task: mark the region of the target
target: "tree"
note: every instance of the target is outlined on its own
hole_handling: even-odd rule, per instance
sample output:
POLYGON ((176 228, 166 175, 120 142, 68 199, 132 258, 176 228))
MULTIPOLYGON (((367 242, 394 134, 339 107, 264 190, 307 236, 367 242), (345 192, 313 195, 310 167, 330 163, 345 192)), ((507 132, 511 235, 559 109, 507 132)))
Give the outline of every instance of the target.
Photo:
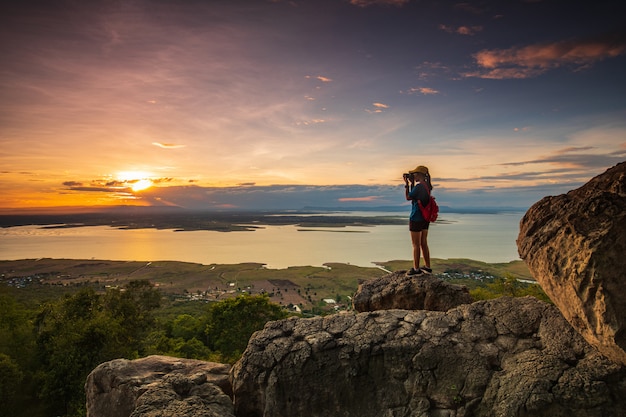
POLYGON ((203 335, 202 322, 198 319, 188 314, 182 314, 177 317, 173 322, 171 328, 171 333, 172 337, 177 338, 181 338, 185 340, 190 340, 193 338, 202 338, 203 335))
POLYGON ((533 296, 538 299, 550 303, 552 302, 543 291, 539 285, 524 283, 520 281, 511 274, 506 273, 504 277, 495 279, 493 283, 488 284, 484 287, 477 288, 470 291, 470 294, 474 300, 480 300, 497 298, 502 296, 519 297, 523 297, 529 295, 533 296))
POLYGON ((17 405, 16 399, 18 395, 20 386, 23 378, 23 374, 18 365, 12 358, 5 354, 0 353, 0 403, 2 406, 0 409, 0 417, 7 417, 16 415, 17 405))
POLYGON ((37 356, 40 362, 39 378, 41 383, 40 395, 48 407, 48 415, 74 416, 83 415, 85 403, 83 384, 88 374, 100 363, 117 358, 133 359, 140 356, 144 337, 153 322, 152 310, 159 306, 160 293, 147 282, 132 282, 122 290, 111 290, 104 294, 98 294, 91 288, 85 288, 60 300, 46 304, 37 317, 35 324, 37 335, 37 356))
POLYGON ((60 415, 64 416, 80 414, 84 396, 79 394, 83 392, 82 385, 89 371, 99 364, 100 352, 108 335, 115 333, 110 329, 103 329, 93 324, 101 312, 99 295, 90 288, 84 288, 72 296, 67 296, 60 301, 47 303, 35 321, 37 333, 37 354, 40 364, 39 378, 41 383, 39 396, 47 404, 48 412, 52 415, 60 415))
POLYGON ((103 308, 108 320, 117 324, 119 331, 116 335, 118 348, 122 350, 117 353, 122 353, 121 357, 141 357, 144 344, 143 341, 154 326, 155 322, 153 315, 154 310, 160 307, 162 295, 160 291, 154 288, 149 281, 131 281, 124 288, 108 290, 104 296, 102 309, 103 308))
POLYGON ((207 337, 207 345, 211 350, 221 352, 226 361, 235 362, 245 349, 250 338, 254 332, 261 329, 269 321, 285 318, 287 314, 279 305, 271 303, 267 295, 252 296, 248 295, 240 295, 240 296, 215 303, 209 306, 206 321, 205 333, 207 337))
POLYGON ((186 358, 189 359, 202 359, 206 360, 210 358, 212 354, 208 347, 207 347, 200 341, 194 337, 188 340, 178 339, 178 343, 175 347, 173 354, 173 356, 186 358))

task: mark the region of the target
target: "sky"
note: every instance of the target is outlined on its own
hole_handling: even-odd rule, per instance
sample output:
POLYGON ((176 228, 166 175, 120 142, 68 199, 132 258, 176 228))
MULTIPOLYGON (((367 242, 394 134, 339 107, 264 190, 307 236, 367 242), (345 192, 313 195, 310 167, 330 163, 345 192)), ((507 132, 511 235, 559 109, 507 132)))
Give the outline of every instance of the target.
POLYGON ((439 205, 455 207, 528 207, 545 196, 566 193, 626 159, 626 27, 620 1, 510 0, 458 1, 436 0, 134 0, 130 1, 26 0, 0 5, 0 196, 0 209, 62 208, 120 205, 167 206, 200 209, 296 209, 307 206, 334 207, 399 206, 405 204, 402 174, 422 164, 429 168, 439 205))

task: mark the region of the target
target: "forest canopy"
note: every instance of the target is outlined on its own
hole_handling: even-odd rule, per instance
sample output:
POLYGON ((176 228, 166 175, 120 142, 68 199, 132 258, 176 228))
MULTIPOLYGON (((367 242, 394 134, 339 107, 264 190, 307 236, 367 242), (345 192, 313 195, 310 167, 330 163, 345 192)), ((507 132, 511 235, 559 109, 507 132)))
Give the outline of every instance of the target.
POLYGON ((267 321, 284 318, 287 314, 280 306, 270 302, 268 297, 263 295, 242 295, 222 301, 198 305, 194 314, 183 313, 172 317, 157 315, 165 299, 160 291, 147 281, 133 281, 121 288, 111 288, 99 293, 92 287, 86 287, 55 300, 49 301, 36 308, 29 308, 17 302, 4 286, 0 286, 0 401, 3 405, 0 417, 75 416, 85 416, 84 383, 88 374, 101 363, 118 358, 134 359, 154 354, 209 360, 231 364, 239 358, 253 332, 262 328, 267 321))

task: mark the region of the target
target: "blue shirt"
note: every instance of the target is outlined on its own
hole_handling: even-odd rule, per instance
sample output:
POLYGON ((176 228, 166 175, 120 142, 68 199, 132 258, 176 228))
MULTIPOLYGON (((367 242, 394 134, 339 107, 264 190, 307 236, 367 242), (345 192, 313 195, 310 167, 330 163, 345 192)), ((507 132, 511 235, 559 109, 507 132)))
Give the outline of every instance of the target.
POLYGON ((412 201, 412 208, 410 216, 410 220, 417 222, 424 221, 424 219, 419 208, 417 200, 421 201, 422 205, 425 206, 428 202, 430 198, 429 191, 425 188, 429 186, 425 183, 417 182, 411 190, 410 189, 409 196, 412 201))

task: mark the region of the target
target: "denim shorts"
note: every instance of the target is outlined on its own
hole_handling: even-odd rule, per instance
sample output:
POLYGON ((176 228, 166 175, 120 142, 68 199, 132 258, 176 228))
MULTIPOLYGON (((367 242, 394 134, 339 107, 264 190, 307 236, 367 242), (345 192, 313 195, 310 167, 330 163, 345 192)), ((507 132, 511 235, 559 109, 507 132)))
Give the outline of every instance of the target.
POLYGON ((409 230, 415 232, 423 231, 424 230, 428 230, 429 226, 429 222, 425 221, 409 221, 409 230))

